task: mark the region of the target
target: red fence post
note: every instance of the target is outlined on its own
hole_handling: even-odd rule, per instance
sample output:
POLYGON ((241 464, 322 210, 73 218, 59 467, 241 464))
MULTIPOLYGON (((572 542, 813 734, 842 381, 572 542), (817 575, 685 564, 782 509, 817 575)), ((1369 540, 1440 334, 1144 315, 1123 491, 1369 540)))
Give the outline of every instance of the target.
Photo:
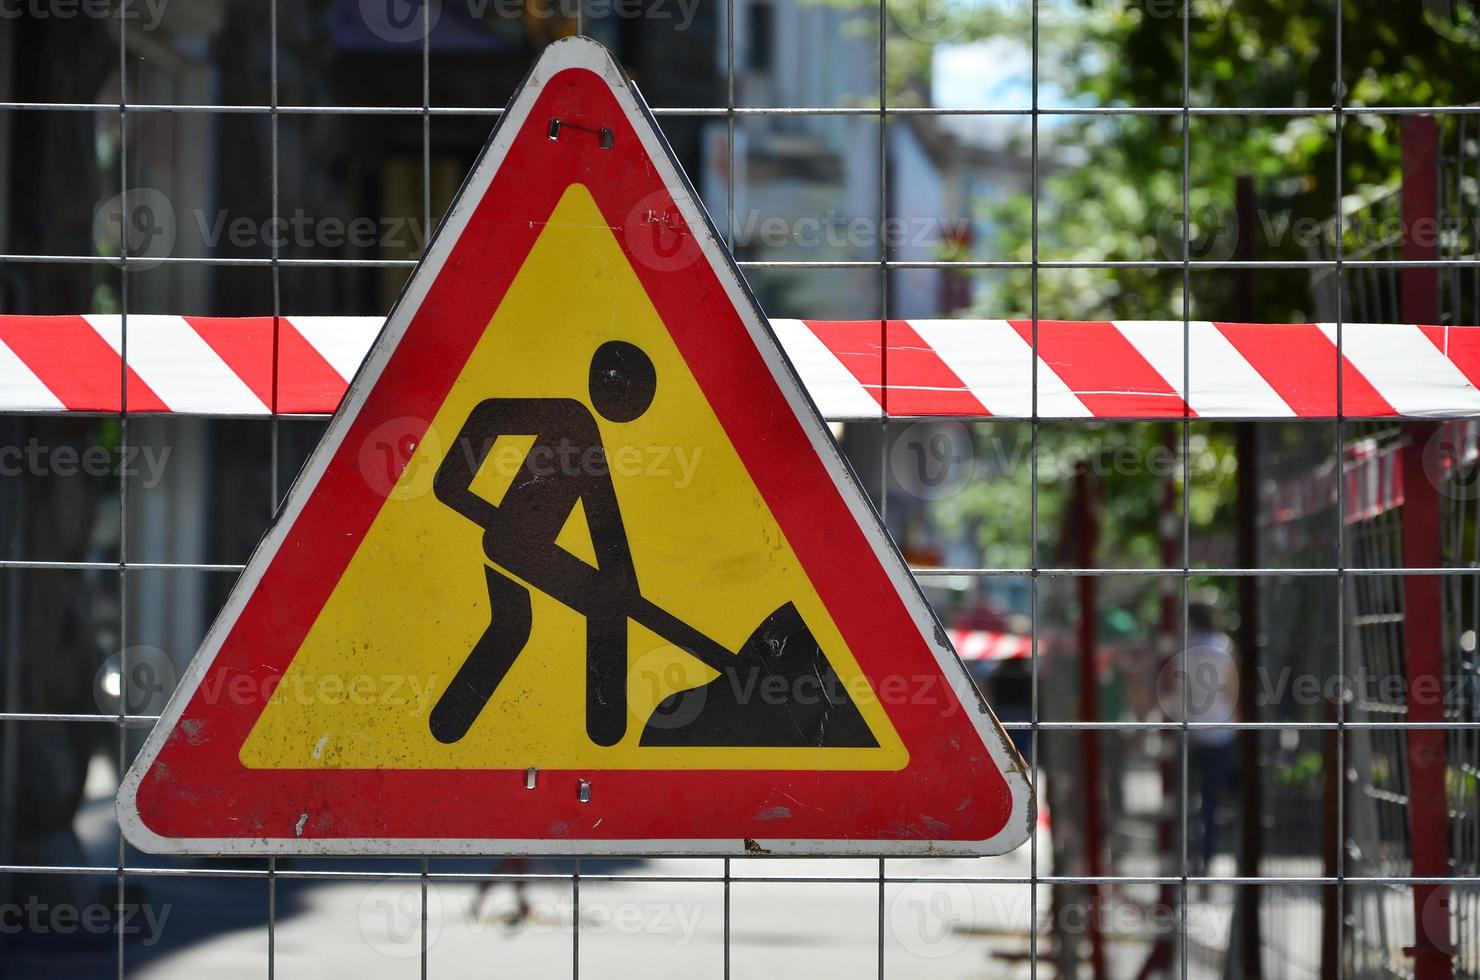
MULTIPOLYGON (((1162 807, 1157 826, 1157 851, 1162 857, 1178 851, 1178 838, 1171 801, 1179 796, 1181 769, 1174 752, 1181 752, 1180 738, 1174 751, 1167 750, 1170 732, 1163 732, 1159 768, 1162 792, 1162 807)), ((1180 525, 1178 521, 1180 499, 1173 474, 1169 472, 1162 478, 1159 540, 1162 568, 1171 570, 1180 564, 1180 525)), ((1157 679, 1180 650, 1181 632, 1180 628, 1181 608, 1180 596, 1168 579, 1162 582, 1157 653, 1157 679)), ((1135 980, 1144 980, 1155 975, 1171 975, 1174 965, 1174 950, 1171 936, 1163 935, 1157 937, 1135 980)), ((1162 444, 1170 458, 1176 458, 1179 451, 1176 424, 1167 423, 1162 426, 1162 444)), ((1176 884, 1162 883, 1158 888, 1158 903, 1161 908, 1174 908, 1176 901, 1176 884)), ((1180 823, 1181 833, 1186 834, 1186 821, 1180 823)))
MULTIPOLYGON (((1084 811, 1088 873, 1092 880, 1087 890, 1092 976, 1097 980, 1108 978, 1101 925, 1104 883, 1098 880, 1104 876, 1105 835, 1102 784, 1104 778, 1099 733, 1094 727, 1081 730, 1084 768, 1084 811)), ((1097 579, 1090 574, 1078 577, 1081 720, 1093 723, 1099 721, 1097 579)), ((1081 462, 1076 470, 1074 488, 1074 524, 1076 536, 1075 554, 1079 568, 1096 567, 1099 530, 1098 502, 1093 479, 1086 464, 1081 462)))
MULTIPOLYGON (((1263 775, 1260 764, 1261 731, 1250 729, 1239 732, 1239 757, 1241 812, 1237 866, 1239 877, 1258 878, 1263 864, 1263 775)), ((1247 569, 1259 568, 1259 483, 1257 470, 1260 444, 1259 422, 1236 423, 1236 544, 1238 568, 1247 569)), ((1250 695, 1257 689, 1259 667, 1261 626, 1259 619, 1260 579, 1246 574, 1237 583, 1238 624, 1234 645, 1239 657, 1240 721, 1258 722, 1258 700, 1250 695)), ((1260 888, 1243 885, 1238 891, 1237 910, 1239 962, 1245 980, 1263 980, 1260 888)), ((1237 245, 1236 258, 1247 263, 1257 259, 1258 214, 1256 188, 1253 176, 1240 176, 1236 183, 1237 245)), ((1243 321, 1255 321, 1257 269, 1248 265, 1237 271, 1237 313, 1243 321)), ((1174 556, 1165 566, 1176 564, 1174 556)))
MULTIPOLYGON (((1433 116, 1404 116, 1402 128, 1402 169, 1401 204, 1403 235, 1401 257, 1404 262, 1434 261, 1440 257, 1438 199, 1439 164, 1437 124, 1433 116)), ((1409 323, 1434 324, 1438 322, 1439 270, 1437 266, 1404 266, 1401 272, 1401 314, 1409 323)))
MULTIPOLYGON (((1436 575, 1406 575, 1403 584, 1407 721, 1420 724, 1444 721, 1443 581, 1436 575)), ((1415 877, 1446 877, 1450 874, 1446 783, 1446 733, 1441 729, 1410 729, 1407 733, 1412 873, 1415 877)), ((1404 238, 1401 257, 1406 261, 1429 261, 1439 258, 1438 223, 1438 137, 1435 119, 1429 115, 1404 117, 1402 208, 1404 238)), ((1439 422, 1408 423, 1402 457, 1402 556, 1404 568, 1432 568, 1442 566, 1442 524, 1439 488, 1425 475, 1423 449, 1438 432, 1439 422)), ((1453 977, 1447 886, 1442 884, 1413 885, 1415 945, 1411 948, 1416 980, 1449 980, 1453 977)), ((1433 324, 1438 322, 1439 271, 1437 267, 1403 267, 1401 281, 1402 314, 1408 323, 1433 324)))

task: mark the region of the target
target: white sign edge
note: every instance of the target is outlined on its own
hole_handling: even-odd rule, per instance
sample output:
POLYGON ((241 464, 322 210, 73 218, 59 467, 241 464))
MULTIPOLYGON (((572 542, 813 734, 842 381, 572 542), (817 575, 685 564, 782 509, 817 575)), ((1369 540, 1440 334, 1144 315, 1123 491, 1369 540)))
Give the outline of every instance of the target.
POLYGON ((141 850, 154 854, 260 856, 457 855, 552 855, 737 856, 761 854, 809 856, 989 856, 1010 852, 1029 839, 1036 821, 1032 787, 1023 763, 967 673, 946 634, 809 397, 643 101, 604 47, 586 37, 574 36, 553 43, 542 53, 515 93, 420 262, 412 274, 324 434, 289 491, 277 516, 255 549, 165 709, 120 784, 115 806, 123 836, 141 850), (942 673, 1005 780, 1012 800, 1008 820, 996 835, 981 841, 826 839, 694 839, 580 840, 453 838, 170 838, 151 831, 137 812, 137 790, 206 674, 379 378, 484 195, 546 81, 572 67, 590 70, 606 81, 752 337, 835 484, 935 656, 942 673))

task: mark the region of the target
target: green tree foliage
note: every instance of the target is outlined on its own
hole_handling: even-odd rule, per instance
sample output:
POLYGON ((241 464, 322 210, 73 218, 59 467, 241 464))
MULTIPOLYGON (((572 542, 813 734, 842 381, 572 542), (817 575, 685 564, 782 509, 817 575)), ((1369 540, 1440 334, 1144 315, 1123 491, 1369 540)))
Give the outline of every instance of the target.
MULTIPOLYGON (((1340 194, 1351 204, 1399 181, 1401 116, 1381 113, 1382 107, 1463 104, 1480 95, 1473 67, 1480 52, 1480 23, 1469 0, 1346 0, 1343 9, 1341 73, 1345 81, 1338 180, 1338 120, 1332 113, 1268 115, 1088 115, 1044 118, 1039 140, 1044 169, 1037 222, 1040 258, 1073 261, 1181 261, 1183 250, 1183 159, 1188 161, 1187 252, 1192 259, 1230 259, 1241 236, 1249 236, 1258 259, 1296 259, 1317 256, 1320 234, 1330 242, 1340 194), (1259 207, 1254 228, 1237 228, 1233 209, 1235 182, 1243 174, 1255 179, 1259 207)), ((1044 71, 1073 103, 1094 107, 1180 107, 1184 100, 1196 107, 1330 108, 1338 102, 1335 0, 1190 0, 1190 18, 1179 0, 1040 0, 1040 38, 1053 69, 1044 71)), ((1180 319, 1184 314, 1183 271, 1174 269, 1054 270, 1039 274, 1039 315, 1061 318, 1150 317, 1180 319)), ((1248 304, 1262 320, 1299 320, 1312 314, 1307 273, 1259 274, 1251 304, 1230 272, 1194 272, 1186 305, 1193 318, 1229 317, 1248 304)), ((1022 194, 993 208, 994 251, 1024 261, 1032 255, 1032 197, 1022 194)), ((1008 275, 988 295, 993 310, 1029 311, 1033 277, 1025 271, 1008 275)))
MULTIPOLYGON (((1041 115, 1038 136, 1041 176, 1035 236, 1040 260, 1084 262, 1181 261, 1184 256, 1183 162, 1187 155, 1186 255, 1197 260, 1234 258, 1241 235, 1260 259, 1300 259, 1330 255, 1334 216, 1399 184, 1402 118, 1383 107, 1460 105, 1480 98, 1480 7, 1471 0, 1344 0, 1339 64, 1334 0, 1038 0, 1040 104, 1081 106, 1083 115, 1041 115), (1234 213, 1235 181, 1244 174, 1254 179, 1258 209, 1254 228, 1238 228, 1234 213), (1194 107, 1328 109, 1340 102, 1344 112, 1183 115, 1184 100, 1194 107), (1152 116, 1092 112, 1095 107, 1172 109, 1152 116)), ((1298 321, 1312 318, 1314 301, 1308 271, 1262 271, 1248 281, 1226 271, 1185 271, 1172 268, 1042 269, 1036 276, 1037 311, 1047 319, 1228 319, 1248 310, 1260 321, 1298 321)), ((1053 464, 1041 468, 1039 561, 1053 563, 1070 496, 1065 459, 1088 458, 1102 483, 1103 564, 1158 566, 1163 480, 1156 466, 1104 465, 1106 459, 1156 459, 1165 436, 1164 425, 1046 426, 1039 447, 1053 464)), ((923 104, 936 43, 1031 42, 1030 0, 886 0, 892 17, 888 40, 889 88, 894 104, 923 104)), ((1026 466, 975 482, 938 511, 947 528, 975 536, 989 564, 1025 564, 1029 499, 1026 466)), ((1194 432, 1188 492, 1194 548, 1228 549, 1233 524, 1234 478, 1231 425, 1200 425, 1194 432)), ((991 231, 978 248, 987 257, 1030 261, 1035 237, 1034 198, 1022 193, 991 204, 986 215, 991 231)), ((1035 273, 1027 269, 983 272, 982 300, 970 315, 1026 317, 1033 311, 1035 273)), ((979 454, 999 453, 1002 441, 1027 441, 1027 426, 996 425, 974 433, 979 454)), ((1269 426, 1266 438, 1299 442, 1303 435, 1269 426)), ((1347 230, 1347 246, 1360 246, 1364 228, 1347 230)), ((1184 499, 1180 475, 1173 478, 1176 499, 1184 499)), ((1018 149, 1031 151, 1025 127, 1018 149)), ((1441 123, 1452 139, 1456 120, 1441 123)))

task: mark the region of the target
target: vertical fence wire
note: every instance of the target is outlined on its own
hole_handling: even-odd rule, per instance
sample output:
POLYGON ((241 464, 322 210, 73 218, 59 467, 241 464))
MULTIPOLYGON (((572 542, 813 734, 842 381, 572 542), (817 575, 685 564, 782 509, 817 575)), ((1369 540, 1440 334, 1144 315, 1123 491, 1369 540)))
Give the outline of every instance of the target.
MULTIPOLYGON (((725 114, 726 136, 725 189, 726 214, 725 237, 729 252, 732 256, 735 250, 736 194, 735 177, 736 155, 736 79, 735 56, 736 6, 739 0, 724 0, 725 19, 724 26, 725 114)), ((732 972, 732 871, 731 858, 722 859, 722 980, 730 980, 732 972)))
MULTIPOLYGON (((890 256, 888 238, 881 233, 878 237, 879 257, 878 286, 880 325, 880 349, 881 391, 885 398, 880 426, 879 453, 880 492, 879 501, 881 518, 887 525, 889 496, 889 423, 888 416, 889 368, 890 266, 890 256)), ((888 227, 889 195, 888 112, 889 107, 887 65, 888 17, 888 0, 877 0, 877 69, 878 77, 877 156, 878 178, 877 219, 880 230, 888 227)), ((880 857, 877 862, 876 973, 878 980, 885 980, 887 859, 880 857)))
MULTIPOLYGON (((1030 100, 1031 104, 1030 133, 1030 400, 1030 538, 1029 542, 1030 590, 1030 744, 1029 777, 1038 805, 1043 805, 1039 776, 1040 768, 1040 578, 1038 574, 1040 537, 1039 455, 1041 434, 1039 403, 1040 191, 1040 0, 1030 0, 1030 100)), ((1040 955, 1038 903, 1039 875, 1039 838, 1036 819, 1030 835, 1029 972, 1031 980, 1037 980, 1040 955)))
POLYGON ((1344 0, 1335 0, 1334 11, 1334 201, 1336 228, 1334 251, 1334 278, 1336 289, 1336 396, 1337 416, 1333 423, 1338 475, 1336 490, 1336 586, 1335 609, 1336 676, 1343 689, 1335 704, 1335 779, 1324 779, 1324 785, 1335 787, 1335 815, 1336 829, 1335 868, 1337 880, 1334 892, 1336 902, 1335 921, 1336 960, 1334 971, 1338 980, 1345 980, 1344 938, 1346 893, 1345 889, 1346 817, 1345 777, 1346 669, 1345 616, 1346 588, 1344 539, 1345 535, 1345 482, 1340 476, 1344 429, 1344 325, 1346 316, 1344 296, 1343 155, 1345 92, 1344 61, 1344 0))
MULTIPOLYGON (((119 603, 118 624, 120 652, 120 698, 117 723, 119 773, 124 771, 128 761, 127 728, 124 721, 129 705, 128 622, 129 583, 128 566, 128 477, 121 471, 118 477, 119 501, 119 603)), ((125 4, 118 5, 119 172, 120 211, 128 216, 128 150, 129 146, 128 87, 128 21, 125 4)), ((121 225, 119 266, 121 307, 120 326, 120 396, 119 411, 120 443, 126 456, 129 442, 128 391, 128 371, 129 249, 128 236, 121 225)), ((117 977, 122 980, 125 974, 125 947, 124 912, 127 903, 126 844, 120 833, 117 848, 117 905, 115 909, 117 936, 117 977)))
MULTIPOLYGON (((270 245, 272 302, 273 306, 272 367, 273 416, 270 429, 269 470, 269 518, 277 512, 280 474, 281 421, 277 414, 281 320, 281 286, 280 243, 278 236, 273 236, 270 245)), ((269 59, 270 111, 269 115, 270 173, 270 215, 274 222, 279 221, 281 208, 279 59, 280 55, 279 10, 278 0, 270 0, 268 7, 269 25, 269 59)), ((276 976, 277 930, 277 858, 268 857, 269 876, 267 883, 269 909, 267 974, 270 980, 276 976)))
MULTIPOLYGON (((1181 650, 1189 650, 1189 618, 1191 561, 1190 538, 1191 487, 1190 408, 1191 241, 1191 31, 1192 15, 1191 0, 1184 0, 1181 10, 1181 216, 1181 244, 1183 392, 1183 416, 1181 422, 1181 457, 1179 469, 1182 480, 1181 509, 1181 650)), ((1191 696, 1189 671, 1180 671, 1179 686, 1181 729, 1178 734, 1181 761, 1180 790, 1180 885, 1177 891, 1178 940, 1176 944, 1180 978, 1187 980, 1188 970, 1189 785, 1191 736, 1188 725, 1191 696)), ((1202 799, 1199 806, 1206 807, 1208 802, 1202 799)))
MULTIPOLYGON (((432 233, 431 190, 431 3, 421 3, 421 33, 420 56, 421 64, 421 160, 422 164, 421 201, 421 234, 415 238, 419 241, 418 260, 423 257, 430 242, 432 233)), ((429 973, 428 911, 429 890, 428 859, 423 855, 421 862, 419 920, 419 935, 420 941, 419 960, 422 980, 427 980, 429 973)), ((572 929, 578 929, 578 919, 573 922, 572 929)))

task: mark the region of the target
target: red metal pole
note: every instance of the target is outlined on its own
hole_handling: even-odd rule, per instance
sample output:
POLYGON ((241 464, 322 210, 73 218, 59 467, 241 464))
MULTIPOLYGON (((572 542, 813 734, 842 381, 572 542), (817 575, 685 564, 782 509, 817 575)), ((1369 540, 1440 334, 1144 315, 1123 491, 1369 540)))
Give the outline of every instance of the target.
MULTIPOLYGON (((1401 199, 1403 238, 1401 257, 1404 262, 1434 261, 1440 257, 1439 240, 1438 189, 1439 171, 1437 123, 1433 116, 1404 116, 1402 130, 1402 176, 1401 199)), ((1438 322, 1439 270, 1436 266, 1404 266, 1401 275, 1401 314, 1408 323, 1433 324, 1438 322)))
MULTIPOLYGON (((1239 732, 1239 759, 1241 808, 1238 874, 1246 878, 1259 878, 1262 869, 1264 801, 1260 754, 1262 732, 1250 729, 1239 732)), ((1236 423, 1236 541, 1238 568, 1251 569, 1259 567, 1259 488, 1258 471, 1260 434, 1258 422, 1236 423)), ((1241 692, 1254 692, 1258 687, 1261 626, 1259 617, 1260 579, 1246 575, 1237 581, 1239 623, 1235 639, 1241 692)), ((1246 886, 1239 888, 1237 911, 1239 959, 1244 980, 1263 980, 1263 949, 1260 918, 1261 888, 1246 886)), ((1256 234, 1258 230, 1256 185, 1252 176, 1240 176, 1235 184, 1238 237, 1236 258, 1250 263, 1258 258, 1256 234)), ((1253 322, 1257 317, 1256 301, 1257 269, 1247 265, 1237 272, 1237 310, 1241 320, 1253 322)), ((1259 699, 1247 696, 1240 699, 1241 721, 1259 722, 1259 699)), ((1175 565, 1174 556, 1164 567, 1175 565)))
MULTIPOLYGON (((1172 800, 1179 798, 1178 785, 1180 772, 1175 753, 1166 747, 1173 743, 1180 752, 1181 740, 1168 738, 1169 733, 1162 732, 1159 768, 1162 786, 1162 808, 1157 828, 1157 851, 1162 856, 1173 854, 1177 849, 1172 800)), ((1180 597, 1170 578, 1162 579, 1158 645, 1157 684, 1167 664, 1176 656, 1180 643, 1180 597)), ((1173 474, 1169 473, 1163 478, 1160 530, 1160 549, 1163 569, 1180 566, 1180 525, 1177 520, 1179 499, 1173 474)), ((1174 951, 1170 934, 1157 937, 1135 980, 1146 980, 1153 975, 1170 974, 1173 967, 1174 951)), ((1176 424, 1168 423, 1162 427, 1163 444, 1172 459, 1179 451, 1176 424)), ((1159 908, 1172 909, 1176 904, 1175 885, 1163 883, 1157 887, 1159 908)))
MULTIPOLYGON (((1250 729, 1240 732, 1239 755, 1241 810, 1238 872, 1241 877, 1256 878, 1262 875, 1265 809, 1261 763, 1261 731, 1250 729)), ((1258 568, 1258 482, 1256 469, 1259 452, 1258 423, 1238 423, 1236 441, 1238 460, 1237 544, 1240 568, 1258 568)), ((1236 638, 1241 692, 1258 691, 1261 629, 1259 604, 1261 581, 1253 576, 1243 576, 1237 583, 1239 622, 1236 638)), ((1262 980, 1264 974, 1261 929, 1261 889, 1245 885, 1239 889, 1239 942, 1242 973, 1246 980, 1262 980)), ((1259 699, 1246 695, 1240 699, 1241 721, 1259 722, 1259 699)))
MULTIPOLYGON (((1404 619, 1407 720, 1418 724, 1444 721, 1444 672, 1442 580, 1437 576, 1410 575, 1404 578, 1404 619)), ((1411 729, 1407 732, 1412 868, 1414 877, 1442 877, 1450 874, 1446 783, 1446 733, 1441 729, 1411 729)), ((1404 568, 1438 567, 1442 565, 1440 495, 1427 477, 1423 463, 1423 449, 1440 424, 1429 422, 1406 425, 1408 441, 1402 451, 1403 506, 1402 511, 1402 552, 1404 568)), ((1412 948, 1416 980, 1450 980, 1452 975, 1448 887, 1442 884, 1413 885, 1416 945, 1412 948)))
MULTIPOLYGON (((1088 887, 1088 925, 1091 948, 1092 977, 1103 980, 1107 977, 1101 921, 1103 890, 1105 839, 1102 794, 1103 771, 1098 729, 1091 728, 1081 731, 1083 743, 1086 844, 1089 876, 1092 880, 1088 887)), ((1097 606, 1097 578, 1083 574, 1078 580, 1078 595, 1080 608, 1079 641, 1081 720, 1091 722, 1099 721, 1097 606)), ((1079 568, 1091 568, 1096 566, 1099 525, 1098 503, 1092 478, 1086 465, 1081 462, 1075 474, 1076 549, 1079 568)))
MULTIPOLYGON (((1405 658, 1408 722, 1441 722, 1444 718, 1443 584, 1437 575, 1407 575, 1403 580, 1405 658)), ((1446 784, 1446 733, 1439 729, 1411 729, 1407 732, 1412 870, 1414 877, 1442 877, 1450 875, 1446 784)), ((1406 262, 1438 259, 1438 135, 1434 117, 1412 116, 1404 118, 1402 207, 1404 234, 1402 257, 1406 262)), ((1438 422, 1407 423, 1406 444, 1402 450, 1402 556, 1404 568, 1430 568, 1442 565, 1442 528, 1439 490, 1426 476, 1422 452, 1438 430, 1438 422)), ((1411 949, 1416 980, 1449 980, 1453 977, 1447 885, 1413 885, 1415 944, 1411 949)), ((1435 324, 1438 319, 1438 267, 1404 267, 1401 281, 1403 316, 1408 323, 1435 324)))

